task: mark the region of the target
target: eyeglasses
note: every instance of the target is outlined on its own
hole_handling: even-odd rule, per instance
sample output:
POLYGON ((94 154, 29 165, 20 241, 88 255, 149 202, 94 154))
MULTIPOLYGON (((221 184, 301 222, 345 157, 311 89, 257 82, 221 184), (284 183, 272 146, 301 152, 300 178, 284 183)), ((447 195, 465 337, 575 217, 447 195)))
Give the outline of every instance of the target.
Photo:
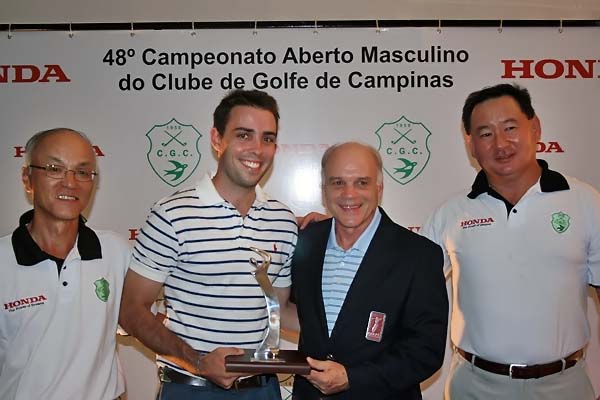
POLYGON ((89 169, 81 168, 73 170, 60 165, 52 164, 48 164, 44 166, 30 165, 29 164, 29 168, 33 168, 43 170, 45 171, 45 175, 51 178, 56 179, 63 179, 68 172, 73 172, 74 178, 78 181, 85 182, 94 180, 94 179, 98 174, 97 172, 89 169))

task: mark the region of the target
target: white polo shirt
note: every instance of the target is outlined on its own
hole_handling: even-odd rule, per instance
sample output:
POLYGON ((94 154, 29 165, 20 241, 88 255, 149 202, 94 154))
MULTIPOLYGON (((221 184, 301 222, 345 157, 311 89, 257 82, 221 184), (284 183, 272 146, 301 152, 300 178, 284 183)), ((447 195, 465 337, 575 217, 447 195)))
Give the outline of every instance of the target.
MULTIPOLYGON (((282 203, 268 198, 260 187, 256 186, 256 198, 247 215, 243 217, 232 204, 221 198, 207 173, 195 187, 182 190, 157 202, 136 239, 130 268, 148 279, 163 283, 167 317, 164 325, 196 350, 209 352, 220 346, 231 346, 243 348, 256 348, 263 339, 268 320, 263 292, 251 273, 255 269, 249 262, 250 258, 261 259, 250 247, 266 250, 271 256, 271 264, 268 273, 274 287, 289 287, 291 283, 291 259, 297 239, 297 226, 294 214, 282 203)), ((159 366, 167 366, 185 374, 189 373, 159 355, 157 359, 159 366)))
POLYGON ((446 202, 431 216, 423 228, 422 233, 443 247, 446 267, 452 267, 453 302, 451 324, 451 338, 454 345, 488 360, 504 363, 538 364, 557 360, 585 346, 591 336, 587 315, 587 284, 600 285, 600 194, 588 185, 550 170, 544 161, 538 161, 543 168, 540 180, 511 208, 489 187, 484 172, 479 172, 470 195, 461 195, 446 202))
POLYGON ((131 251, 125 241, 112 232, 93 231, 80 220, 77 243, 65 260, 59 274, 56 263, 34 243, 25 225, 32 219, 32 211, 21 216, 20 225, 13 234, 0 238, 0 348, 0 400, 79 400, 83 399, 112 400, 124 392, 124 381, 116 355, 116 333, 122 286, 131 251))

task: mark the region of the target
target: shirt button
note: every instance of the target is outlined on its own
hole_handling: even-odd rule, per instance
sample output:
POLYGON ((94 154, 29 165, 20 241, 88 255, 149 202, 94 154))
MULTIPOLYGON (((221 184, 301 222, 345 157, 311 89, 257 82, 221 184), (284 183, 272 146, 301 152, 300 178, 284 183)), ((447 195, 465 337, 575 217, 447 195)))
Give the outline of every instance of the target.
POLYGON ((518 210, 514 209, 511 211, 516 214, 518 212, 516 211, 518 210))
POLYGON ((62 283, 63 286, 67 286, 68 284, 68 282, 64 281, 62 283))

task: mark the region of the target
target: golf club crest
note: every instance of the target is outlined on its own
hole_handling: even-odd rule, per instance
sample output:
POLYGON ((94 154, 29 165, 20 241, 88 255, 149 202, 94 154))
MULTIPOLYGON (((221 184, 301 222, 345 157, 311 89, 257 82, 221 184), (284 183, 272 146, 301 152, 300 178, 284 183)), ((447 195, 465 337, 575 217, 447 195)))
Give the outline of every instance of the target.
POLYGON ((383 123, 375 132, 379 139, 379 151, 381 155, 385 172, 393 179, 400 184, 404 185, 412 181, 420 175, 427 165, 431 155, 428 143, 431 133, 423 123, 411 121, 404 116, 395 121, 383 123))
POLYGON ((201 154, 199 150, 199 141, 202 136, 191 124, 183 124, 172 118, 168 123, 154 125, 146 134, 149 141, 149 149, 147 155, 148 161, 157 176, 164 182, 172 187, 176 187, 188 179, 193 173, 199 164, 201 158, 201 154))

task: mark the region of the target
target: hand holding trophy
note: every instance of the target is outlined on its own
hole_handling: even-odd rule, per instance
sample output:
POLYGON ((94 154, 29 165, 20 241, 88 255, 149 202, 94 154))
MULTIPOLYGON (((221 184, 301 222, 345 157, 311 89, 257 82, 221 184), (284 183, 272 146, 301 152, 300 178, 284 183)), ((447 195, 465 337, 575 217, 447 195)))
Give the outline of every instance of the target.
POLYGON ((225 362, 227 372, 270 373, 285 373, 310 374, 310 368, 304 356, 296 350, 280 350, 280 305, 277 296, 268 276, 268 271, 271 261, 271 257, 269 253, 258 248, 250 247, 250 249, 262 257, 262 262, 250 257, 249 261, 256 269, 251 272, 261 288, 267 304, 268 324, 266 335, 256 350, 246 350, 245 355, 227 356, 225 362))

